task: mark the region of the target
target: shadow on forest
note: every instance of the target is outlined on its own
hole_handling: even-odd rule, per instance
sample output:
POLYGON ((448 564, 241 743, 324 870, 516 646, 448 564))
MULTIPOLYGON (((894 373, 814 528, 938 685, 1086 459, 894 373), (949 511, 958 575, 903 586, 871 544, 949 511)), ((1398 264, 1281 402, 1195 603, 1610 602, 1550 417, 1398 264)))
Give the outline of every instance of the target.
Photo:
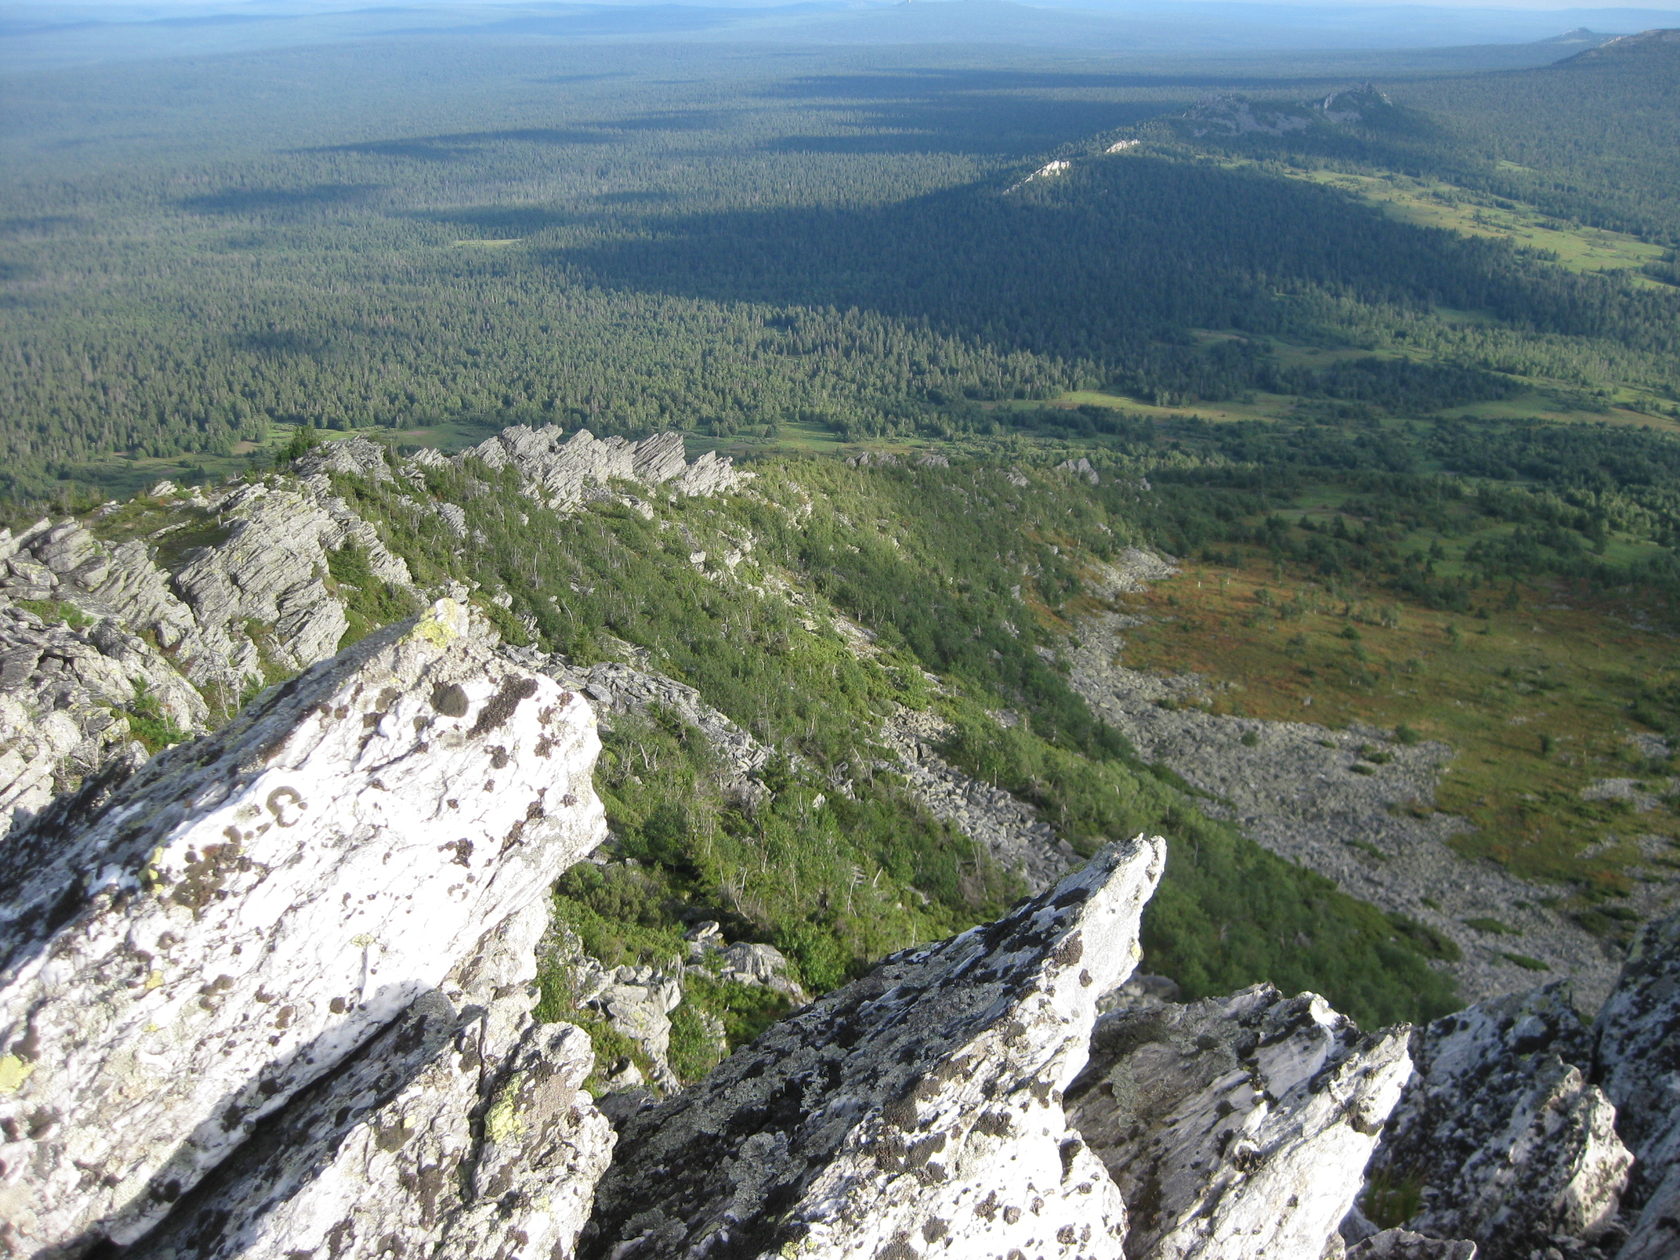
POLYGON ((551 251, 548 258, 603 287, 733 303, 864 312, 924 322, 935 331, 984 342, 997 349, 1111 361, 1178 328, 1209 328, 1324 336, 1337 345, 1339 334, 1311 323, 1299 299, 1313 292, 1358 294, 1360 301, 1484 310, 1515 320, 1545 302, 1534 283, 1489 242, 1437 239, 1439 234, 1394 220, 1332 189, 1255 172, 1144 156, 1083 159, 1072 173, 1005 193, 1008 176, 875 207, 796 207, 648 217, 642 234, 551 251))
POLYGON ((365 203, 373 194, 382 191, 382 186, 367 184, 319 184, 301 188, 237 188, 182 199, 178 204, 190 212, 208 215, 232 215, 253 214, 293 218, 301 218, 322 210, 365 203))
POLYGON ((764 144, 765 151, 784 153, 871 154, 939 151, 991 155, 1015 154, 1053 147, 1071 136, 1084 136, 1118 127, 1134 125, 1189 103, 1144 103, 1122 104, 1081 101, 1008 101, 1003 97, 967 98, 893 103, 867 109, 849 105, 824 105, 815 108, 842 116, 836 123, 848 129, 841 134, 810 134, 779 137, 764 144))
POLYGON ((790 101, 931 99, 955 95, 1014 93, 1027 91, 1108 90, 1149 88, 1188 90, 1200 94, 1217 91, 1259 90, 1277 92, 1298 88, 1319 89, 1326 81, 1324 76, 1285 78, 1217 74, 1205 72, 1184 74, 1076 73, 926 67, 890 73, 837 73, 799 77, 765 90, 761 96, 790 101))
POLYGON ((503 130, 377 140, 292 150, 301 153, 348 153, 436 162, 459 161, 475 156, 481 147, 506 142, 517 142, 552 146, 597 145, 611 142, 610 136, 594 130, 547 128, 521 128, 503 130))

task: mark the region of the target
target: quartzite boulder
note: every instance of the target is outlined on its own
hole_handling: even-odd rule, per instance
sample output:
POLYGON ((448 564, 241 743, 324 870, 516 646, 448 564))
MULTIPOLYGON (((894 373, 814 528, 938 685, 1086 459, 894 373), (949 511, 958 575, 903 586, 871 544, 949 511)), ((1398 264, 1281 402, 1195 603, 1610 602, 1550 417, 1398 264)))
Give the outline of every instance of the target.
POLYGON ((1418 1070, 1402 1099, 1371 1170, 1387 1184, 1419 1186, 1422 1207, 1404 1222, 1405 1228, 1440 1239, 1474 1239, 1483 1258, 1526 1257, 1549 1247, 1555 1236, 1588 1240, 1613 1225, 1632 1157, 1617 1136, 1615 1108, 1578 1064, 1590 1064, 1590 1043, 1569 1002, 1568 987, 1560 984, 1483 1003, 1436 1021, 1415 1033, 1412 1052, 1418 1070))
POLYGON ((1105 849, 1089 866, 999 921, 931 947, 908 951, 772 1029, 683 1095, 629 1118, 621 1133, 621 1159, 607 1175, 581 1253, 593 1257, 860 1257, 1115 1256, 1124 1233, 1125 1211, 1116 1189, 1062 1114, 1061 1091, 1084 1063, 1098 996, 1124 979, 1134 965, 1139 915, 1161 872, 1165 843, 1143 837, 1105 849))
POLYGON ((1312 993, 1286 999, 1271 986, 1258 986, 1229 997, 1113 1013, 1097 1024, 1089 1066, 1068 1092, 1068 1115, 1115 1179, 1133 1217, 1125 1253, 1136 1260, 1317 1257, 1325 1251, 1360 1188, 1364 1166, 1410 1072, 1405 1030, 1365 1035, 1312 993))
POLYGON ((598 844, 605 827, 589 780, 599 742, 588 706, 554 682, 508 664, 448 601, 408 626, 379 634, 284 685, 218 735, 172 749, 137 772, 94 817, 53 810, 11 840, 0 893, 0 1248, 22 1256, 52 1245, 69 1257, 109 1240, 132 1243, 268 1116, 469 963, 504 919, 544 899, 553 877, 598 844))
POLYGON ((580 1089, 595 1062, 587 1035, 573 1025, 535 1023, 527 990, 548 908, 536 902, 511 918, 472 959, 352 1054, 338 1070, 307 1088, 177 1206, 163 1226, 128 1253, 132 1260, 208 1260, 305 1255, 357 1260, 396 1255, 457 1260, 511 1260, 520 1256, 567 1256, 589 1213, 596 1182, 609 1161, 614 1141, 608 1122, 580 1089))

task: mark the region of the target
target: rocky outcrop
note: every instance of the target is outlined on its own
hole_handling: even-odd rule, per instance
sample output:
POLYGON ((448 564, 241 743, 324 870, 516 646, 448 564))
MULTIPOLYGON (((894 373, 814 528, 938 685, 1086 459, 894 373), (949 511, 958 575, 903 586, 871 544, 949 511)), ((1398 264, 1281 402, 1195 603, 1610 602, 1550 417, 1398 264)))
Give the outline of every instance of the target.
POLYGON ((710 495, 735 488, 749 475, 734 469, 731 461, 709 450, 690 463, 685 460, 682 435, 670 431, 634 443, 622 437, 596 438, 586 429, 569 435, 551 424, 540 429, 518 426, 508 428, 469 452, 492 467, 514 466, 535 495, 555 509, 571 508, 593 499, 612 497, 611 482, 628 481, 682 495, 710 495))
POLYGON ((1579 1064, 1591 1064, 1591 1043, 1561 984, 1479 1005, 1437 1021, 1417 1033, 1412 1051, 1419 1071, 1402 1100, 1371 1173, 1387 1189, 1404 1186, 1417 1193, 1419 1206, 1404 1222, 1407 1229, 1442 1239, 1472 1239, 1486 1258, 1527 1257, 1557 1245, 1591 1241, 1613 1227, 1632 1158, 1616 1132, 1617 1111, 1579 1064))
POLYGON ((291 673, 335 653, 349 624, 342 603, 328 591, 329 554, 350 546, 365 555, 369 572, 377 579, 412 589, 413 583, 405 562, 387 552, 375 531, 321 486, 313 494, 270 488, 260 483, 242 487, 215 504, 224 537, 187 560, 174 576, 173 586, 192 610, 199 630, 214 647, 226 642, 240 676, 262 675, 265 667, 291 673))
MULTIPOLYGON (((358 580, 380 583, 417 602, 451 591, 419 592, 407 566, 333 488, 334 474, 389 482, 445 460, 435 452, 421 452, 404 465, 377 443, 356 437, 324 444, 298 461, 294 479, 245 481, 188 494, 165 482, 127 505, 108 504, 87 521, 42 521, 18 534, 0 532, 0 837, 127 745, 135 699, 184 736, 228 719, 255 686, 293 673, 336 652, 351 628, 354 591, 334 579, 335 561, 352 552, 358 580)), ((472 452, 492 465, 517 467, 533 495, 564 509, 614 494, 628 502, 619 481, 688 496, 731 490, 749 476, 710 452, 685 461, 681 436, 670 432, 635 443, 549 429, 512 428, 472 452)), ((432 504, 451 536, 467 536, 467 517, 459 504, 432 504)))
POLYGON ((1090 1064, 1067 1092, 1068 1118, 1107 1167, 1132 1213, 1124 1250, 1129 1257, 1315 1257, 1321 1254, 1361 1188, 1363 1168, 1411 1070, 1404 1031, 1366 1036, 1314 994, 1288 999, 1266 985, 1227 998, 1114 1013, 1096 1025, 1090 1064))
MULTIPOLYGON (((597 844, 605 829, 589 777, 598 743, 588 706, 550 680, 506 664, 456 605, 442 604, 403 629, 378 634, 280 688, 218 735, 179 747, 147 764, 93 809, 91 796, 48 812, 10 842, 0 897, 0 1151, 8 1179, 0 1199, 6 1253, 79 1255, 102 1242, 132 1243, 290 1100, 342 1067, 371 1039, 435 994, 451 1005, 449 978, 472 969, 502 923, 543 899, 554 876, 597 844)), ((436 1003, 413 1037, 445 1036, 450 1019, 436 1003)))
POLYGON ((43 808, 55 795, 72 787, 130 744, 132 710, 139 708, 183 730, 190 730, 207 716, 205 703, 156 649, 109 618, 93 621, 69 606, 35 605, 40 611, 10 603, 0 596, 0 835, 43 808))
POLYGON ((771 750, 706 702, 697 690, 660 674, 616 662, 603 662, 585 667, 574 666, 560 657, 527 652, 518 658, 584 695, 607 725, 615 715, 663 712, 700 731, 715 754, 728 767, 734 790, 755 796, 761 791, 749 783, 771 758, 771 750))
POLYGON ((581 1254, 625 1260, 643 1256, 841 1256, 1113 1255, 1124 1232, 1125 1208, 1107 1175, 1065 1120, 1061 1092, 1083 1064, 1098 996, 1130 973, 1140 912, 1160 873, 1165 845, 1143 838, 1105 850, 1089 867, 996 923, 888 960, 867 977, 808 1007, 732 1057, 698 1087, 626 1121, 619 1160, 606 1179, 581 1254))
POLYGON ((1008 792, 964 773, 941 757, 935 747, 948 734, 946 725, 932 713, 902 709, 882 731, 883 742, 897 759, 884 765, 903 774, 909 791, 936 818, 950 823, 985 849, 1001 867, 1019 876, 1030 891, 1043 891, 1080 863, 1077 853, 1033 807, 1008 792))
POLYGON ((352 1258, 418 1254, 460 1260, 570 1254, 614 1145, 610 1127, 580 1088, 595 1062, 586 1034, 570 1024, 538 1025, 530 1015, 527 989, 546 912, 539 901, 513 917, 435 992, 428 992, 350 1056, 335 1073, 311 1086, 173 1210, 165 1224, 128 1253, 138 1259, 198 1260, 302 1254, 352 1258))
POLYGON ((1594 1027, 1598 1081, 1618 1111, 1618 1130, 1636 1159, 1627 1197, 1630 1236, 1620 1256, 1625 1260, 1655 1260, 1680 1254, 1680 914, 1643 927, 1636 939, 1619 984, 1601 1010, 1594 1027))

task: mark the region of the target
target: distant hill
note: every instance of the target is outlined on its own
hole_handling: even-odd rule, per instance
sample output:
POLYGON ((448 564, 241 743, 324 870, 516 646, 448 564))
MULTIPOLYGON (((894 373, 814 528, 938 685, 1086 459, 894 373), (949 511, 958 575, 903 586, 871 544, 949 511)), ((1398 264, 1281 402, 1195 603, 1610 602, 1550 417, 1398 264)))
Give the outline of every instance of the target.
POLYGON ((1680 28, 1658 28, 1610 39, 1569 59, 1573 62, 1652 56, 1669 59, 1680 59, 1680 28))

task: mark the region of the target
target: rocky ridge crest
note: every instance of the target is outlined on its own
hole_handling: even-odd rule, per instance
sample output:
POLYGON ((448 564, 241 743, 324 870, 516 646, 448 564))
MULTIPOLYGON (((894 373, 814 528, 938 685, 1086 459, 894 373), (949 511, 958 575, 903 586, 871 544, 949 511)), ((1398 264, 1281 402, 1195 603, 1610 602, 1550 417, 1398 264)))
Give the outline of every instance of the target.
MULTIPOLYGON (((378 480, 418 476, 431 463, 465 466, 470 458, 517 469, 527 494, 563 511, 603 497, 642 504, 634 492, 701 496, 736 488, 749 476, 711 452, 686 462, 680 435, 671 432, 635 442, 549 428, 512 428, 453 460, 428 450, 401 462, 379 444, 357 437, 326 444, 297 462, 295 478, 234 482, 218 489, 184 492, 166 482, 128 505, 108 504, 88 522, 43 520, 19 533, 0 530, 0 835, 124 750, 136 737, 138 714, 177 739, 226 720, 252 691, 334 654, 350 631, 349 594, 333 576, 335 557, 354 553, 365 576, 418 602, 467 591, 421 590, 403 561, 333 488, 331 473, 349 473, 378 480)), ((462 517, 457 506, 439 502, 433 509, 458 533, 462 517)))
MULTIPOLYGON (((1260 989, 1183 1006, 1131 997, 1100 1019, 1101 1002, 1133 969, 1139 918, 1166 857, 1161 839, 1122 842, 999 921, 897 956, 767 1032, 695 1087, 623 1119, 618 1140, 582 1086, 594 1059, 580 1030, 533 1019, 531 986, 549 882, 603 837, 590 781, 595 721, 577 692, 517 662, 458 606, 443 605, 301 674, 221 732, 90 784, 16 833, 0 900, 9 947, 0 963, 0 1247, 7 1255, 76 1257, 114 1242, 141 1256, 686 1256, 727 1255, 1164 1257, 1469 1255, 1467 1242, 1430 1240, 1418 1228, 1469 1232, 1469 1218, 1409 1218, 1410 1232, 1336 1225, 1363 1185, 1362 1167, 1398 1100, 1393 1159, 1404 1152, 1410 1115, 1434 1125, 1422 1145, 1447 1148, 1442 1115, 1466 1132, 1523 1133, 1524 1143, 1475 1147, 1496 1168, 1504 1151, 1567 1212, 1547 1225, 1580 1255, 1657 1256, 1673 1240, 1672 1150, 1680 1125, 1675 1023, 1680 1016, 1680 920, 1650 928, 1590 1037, 1547 993, 1418 1032, 1360 1033, 1318 999, 1260 989), (1591 1057, 1579 1077, 1533 1070, 1534 1053, 1591 1057), (1572 1080, 1578 1111, 1555 1108, 1550 1080, 1572 1080)), ((1529 1256, 1531 1237, 1481 1230, 1483 1256, 1529 1256)), ((1428 1209, 1481 1201, 1443 1180, 1428 1209)))

